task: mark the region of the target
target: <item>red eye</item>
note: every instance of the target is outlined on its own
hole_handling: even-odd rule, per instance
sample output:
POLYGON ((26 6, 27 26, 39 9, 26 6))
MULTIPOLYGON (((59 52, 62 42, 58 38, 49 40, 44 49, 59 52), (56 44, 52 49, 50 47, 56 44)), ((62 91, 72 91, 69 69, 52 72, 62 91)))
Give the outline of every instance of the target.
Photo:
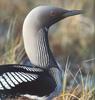
POLYGON ((57 14, 53 11, 51 11, 50 14, 50 16, 55 16, 57 14))

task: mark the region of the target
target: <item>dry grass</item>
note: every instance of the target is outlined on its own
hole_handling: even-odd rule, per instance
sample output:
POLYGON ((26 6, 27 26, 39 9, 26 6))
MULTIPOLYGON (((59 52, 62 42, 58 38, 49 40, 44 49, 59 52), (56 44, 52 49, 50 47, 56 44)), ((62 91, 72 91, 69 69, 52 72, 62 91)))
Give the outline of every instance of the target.
MULTIPOLYGON (((63 85, 63 91, 60 96, 59 96, 53 99, 56 100, 95 100, 95 76, 92 75, 91 77, 88 73, 85 77, 84 77, 82 73, 82 70, 79 66, 79 69, 76 73, 74 77, 70 80, 69 81, 73 80, 73 84, 72 85, 70 83, 70 86, 67 85, 68 77, 68 72, 71 73, 72 76, 73 74, 70 70, 70 64, 68 60, 67 61, 66 66, 64 74, 63 85), (80 79, 78 83, 77 77, 77 76, 81 78, 80 79), (74 85, 76 82, 78 84, 74 85)), ((89 61, 91 60, 86 60, 89 61)))

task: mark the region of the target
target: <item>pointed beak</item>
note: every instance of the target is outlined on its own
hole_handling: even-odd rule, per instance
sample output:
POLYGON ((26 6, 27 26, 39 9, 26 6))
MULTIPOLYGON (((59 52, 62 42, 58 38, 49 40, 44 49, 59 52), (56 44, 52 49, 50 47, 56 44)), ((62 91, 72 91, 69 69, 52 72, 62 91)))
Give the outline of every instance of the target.
POLYGON ((82 10, 66 10, 66 11, 63 15, 64 18, 71 16, 78 15, 79 14, 83 14, 85 12, 82 10))
POLYGON ((51 15, 53 16, 50 16, 48 22, 47 23, 49 24, 46 24, 46 28, 47 26, 48 28, 52 25, 62 20, 67 17, 76 15, 83 14, 85 12, 82 10, 67 10, 60 8, 55 8, 53 9, 55 13, 51 15))

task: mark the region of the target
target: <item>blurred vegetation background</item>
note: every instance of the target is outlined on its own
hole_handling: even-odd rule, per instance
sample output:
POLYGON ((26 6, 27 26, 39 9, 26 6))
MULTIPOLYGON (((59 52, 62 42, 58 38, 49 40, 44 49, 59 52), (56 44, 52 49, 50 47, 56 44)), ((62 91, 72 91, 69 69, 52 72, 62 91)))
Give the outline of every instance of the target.
POLYGON ((0 0, 0 64, 16 63, 25 64, 30 64, 30 63, 26 54, 25 53, 22 36, 22 28, 23 22, 27 14, 35 7, 41 5, 51 5, 64 8, 65 9, 83 9, 85 12, 85 14, 71 17, 69 18, 67 18, 60 22, 52 26, 49 32, 49 36, 50 44, 52 50, 57 60, 62 64, 64 70, 67 57, 69 56, 69 59, 71 63, 70 71, 71 69, 73 73, 76 73, 78 68, 77 65, 79 65, 83 70, 84 75, 88 73, 92 74, 93 72, 95 75, 95 31, 94 27, 95 23, 95 16, 94 9, 95 5, 95 0, 0 0))

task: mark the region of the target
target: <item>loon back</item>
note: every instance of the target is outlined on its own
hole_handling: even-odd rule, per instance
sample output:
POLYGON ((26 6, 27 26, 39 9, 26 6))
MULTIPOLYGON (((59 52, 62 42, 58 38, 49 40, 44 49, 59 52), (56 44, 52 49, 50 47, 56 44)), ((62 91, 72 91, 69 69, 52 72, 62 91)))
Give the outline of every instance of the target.
POLYGON ((32 65, 32 69, 31 66, 19 65, 13 64, 15 65, 0 65, 0 96, 1 100, 4 99, 9 98, 7 97, 12 97, 24 95, 28 94, 29 95, 35 95, 39 97, 41 97, 46 96, 46 97, 50 95, 51 92, 53 92, 56 86, 55 81, 49 72, 49 70, 47 69, 40 68, 36 66, 37 67, 33 66, 32 65))

